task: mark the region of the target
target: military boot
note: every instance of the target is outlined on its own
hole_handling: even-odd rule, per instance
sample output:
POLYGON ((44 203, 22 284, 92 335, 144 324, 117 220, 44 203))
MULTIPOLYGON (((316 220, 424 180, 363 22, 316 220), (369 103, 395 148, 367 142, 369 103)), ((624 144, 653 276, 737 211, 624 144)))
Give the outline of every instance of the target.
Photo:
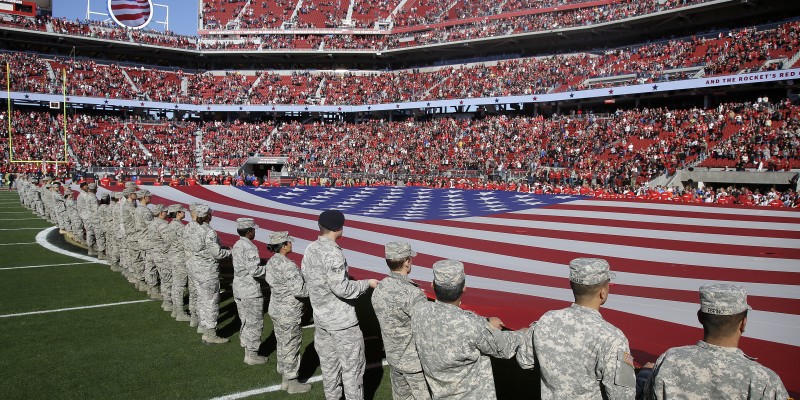
POLYGON ((87 255, 90 256, 95 256, 99 254, 90 247, 87 251, 87 255))
POLYGON ((106 260, 107 258, 107 257, 104 251, 100 251, 98 254, 98 259, 101 260, 106 260))
POLYGON ((189 315, 182 311, 177 311, 175 317, 176 321, 181 322, 191 321, 191 319, 189 315))
POLYGON ((173 310, 173 306, 171 302, 165 301, 164 301, 161 306, 164 311, 172 312, 173 310))
POLYGON ((219 344, 223 344, 229 342, 229 339, 217 336, 215 328, 210 329, 205 329, 203 335, 201 339, 203 343, 208 345, 219 344))
POLYGON ((148 287, 147 292, 148 295, 151 299, 156 300, 161 300, 163 299, 157 287, 148 287))
POLYGON ((190 327, 197 327, 199 323, 198 318, 193 314, 190 318, 190 327))
POLYGON ((305 393, 311 390, 312 385, 308 383, 302 383, 295 379, 286 380, 286 389, 289 394, 305 393))
POLYGON ((268 358, 264 356, 258 355, 256 351, 245 350, 244 363, 251 365, 258 365, 267 363, 268 358))

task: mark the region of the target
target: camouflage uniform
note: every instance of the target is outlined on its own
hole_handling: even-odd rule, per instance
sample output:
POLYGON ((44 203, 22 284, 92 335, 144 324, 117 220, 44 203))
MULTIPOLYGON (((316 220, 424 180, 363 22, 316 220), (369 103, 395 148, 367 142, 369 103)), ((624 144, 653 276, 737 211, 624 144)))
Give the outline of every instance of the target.
POLYGON ((171 266, 167 261, 167 255, 169 247, 165 234, 168 224, 166 220, 159 218, 159 215, 167 210, 161 205, 156 205, 152 210, 153 220, 148 227, 148 235, 153 246, 150 252, 151 258, 157 270, 160 286, 160 292, 162 299, 162 308, 166 311, 172 311, 172 298, 171 293, 172 271, 171 266))
POLYGON ((332 240, 321 235, 317 240, 309 244, 302 260, 302 269, 313 310, 315 325, 315 346, 319 355, 326 400, 340 399, 343 386, 346 399, 363 399, 363 377, 365 366, 364 344, 363 335, 359 327, 353 302, 349 301, 358 298, 370 288, 368 280, 354 281, 349 280, 346 261, 339 246, 332 240))
MULTIPOLYGON (((260 346, 263 329, 263 295, 260 284, 255 278, 264 276, 265 268, 261 263, 258 248, 246 237, 240 237, 231 250, 233 260, 234 276, 232 286, 233 294, 241 322, 240 339, 240 344, 246 351, 246 355, 250 353, 256 355, 260 346)), ((241 220, 252 222, 252 219, 237 219, 238 227, 243 228, 241 220)), ((257 228, 255 223, 244 228, 257 228)))
POLYGON ((130 200, 126 197, 121 212, 122 220, 121 227, 123 228, 122 233, 124 240, 123 267, 128 273, 128 280, 138 286, 142 283, 143 263, 142 254, 135 229, 136 223, 136 206, 134 202, 130 200))
MULTIPOLYGON (((394 399, 429 399, 430 396, 423 372, 416 346, 413 341, 410 316, 412 307, 417 304, 426 302, 427 298, 417 284, 410 280, 407 275, 392 271, 389 276, 383 279, 373 293, 371 299, 372 305, 380 325, 386 357, 391 369, 390 375, 392 387, 392 394, 394 399)), ((403 260, 407 256, 412 257, 416 255, 411 249, 410 245, 392 242, 386 245, 386 260, 403 260)))
POLYGON ((736 347, 722 347, 699 341, 696 345, 680 347, 670 349, 659 357, 654 368, 653 374, 646 388, 646 399, 767 399, 784 400, 790 397, 777 374, 757 362, 736 347))
MULTIPOLYGON (((93 221, 98 209, 96 193, 88 190, 80 193, 77 199, 77 206, 82 224, 83 228, 85 231, 85 238, 89 255, 94 255, 96 251, 96 239, 95 226, 93 221)), ((93 183, 89 185, 90 189, 93 187, 96 191, 96 184, 93 183)), ((82 232, 79 236, 83 237, 82 232)))
MULTIPOLYGON (((184 309, 184 291, 187 287, 188 273, 186 267, 186 254, 184 248, 184 225, 179 219, 173 218, 162 235, 168 244, 168 250, 167 259, 171 266, 172 275, 171 290, 171 296, 173 307, 173 311, 172 316, 176 318, 185 319, 186 315, 184 309)), ((169 207, 169 212, 174 213, 180 211, 187 213, 180 205, 174 205, 169 207)), ((192 290, 191 297, 193 303, 195 294, 192 290)))
MULTIPOLYGON (((197 308, 200 327, 206 330, 216 330, 217 319, 219 311, 219 291, 220 287, 219 274, 219 260, 230 257, 231 251, 220 247, 217 233, 206 224, 199 224, 186 232, 185 250, 190 256, 186 266, 190 275, 196 283, 197 297, 197 308)), ((207 215, 210 211, 207 206, 197 206, 197 218, 207 215)))
POLYGON ((297 298, 308 297, 303 276, 295 263, 283 255, 276 253, 270 259, 267 264, 265 278, 271 290, 268 313, 272 320, 277 343, 277 370, 285 380, 297 379, 299 368, 299 354, 302 338, 300 327, 303 309, 303 303, 297 298))
POLYGON ((496 399, 492 368, 489 356, 501 358, 511 358, 519 345, 519 338, 515 333, 502 331, 491 326, 487 319, 453 305, 437 301, 418 303, 412 307, 411 324, 414 339, 427 382, 435 399, 496 399))
MULTIPOLYGON (((108 245, 106 240, 105 221, 110 211, 109 205, 104 203, 97 205, 97 209, 91 216, 91 223, 96 243, 96 251, 97 249, 99 259, 107 259, 108 245)), ((110 197, 107 193, 101 196, 102 201, 110 197)), ((87 231, 87 237, 89 235, 87 231)))
MULTIPOLYGON (((80 243, 85 243, 83 236, 83 223, 80 217, 79 211, 77 207, 77 203, 70 195, 64 199, 64 204, 67 210, 66 217, 68 220, 69 231, 71 232, 73 238, 80 243)), ((64 190, 72 190, 67 188, 64 190)))
MULTIPOLYGON (((604 320, 598 310, 573 303, 569 308, 547 312, 531 326, 517 354, 517 360, 521 367, 530 369, 538 359, 541 375, 541 399, 633 399, 635 395, 635 379, 633 363, 627 338, 619 329, 604 320)), ((607 281, 615 276, 608 270, 608 263, 601 259, 578 258, 570 263, 570 281, 584 285, 592 285, 607 281)))
MULTIPOLYGON (((136 267, 141 273, 141 278, 146 286, 151 297, 157 292, 158 278, 158 274, 153 255, 153 241, 148 228, 154 219, 151 210, 145 205, 140 203, 135 210, 135 219, 134 234, 137 239, 140 251, 140 264, 136 267)), ((139 199, 150 195, 148 191, 143 190, 136 193, 139 199)))
MULTIPOLYGON (((189 293, 189 304, 188 306, 191 317, 195 324, 199 323, 197 321, 199 317, 197 306, 197 282, 192 270, 192 253, 187 245, 189 238, 199 235, 199 233, 194 233, 200 229, 200 225, 192 217, 184 227, 182 233, 182 244, 184 251, 184 264, 187 271, 187 282, 189 293)), ((196 206, 192 203, 192 207, 196 206)))
MULTIPOLYGON (((789 398, 788 394, 779 377, 771 370, 763 366, 736 347, 723 347, 700 340, 696 345, 680 347, 670 349, 659 357, 645 386, 644 399, 760 399, 781 400, 789 398)), ((700 288, 701 312, 708 315, 731 316, 741 314, 750 309, 746 299, 746 290, 742 287, 729 284, 709 284, 700 288)), ((730 336, 738 339, 740 333, 734 331, 730 336)))

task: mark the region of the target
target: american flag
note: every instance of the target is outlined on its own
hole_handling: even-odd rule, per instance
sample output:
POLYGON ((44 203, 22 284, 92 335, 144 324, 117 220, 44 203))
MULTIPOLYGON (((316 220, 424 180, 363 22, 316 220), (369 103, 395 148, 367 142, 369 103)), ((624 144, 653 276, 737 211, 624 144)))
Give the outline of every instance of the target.
POLYGON ((109 11, 119 23, 129 27, 136 28, 141 27, 147 23, 151 15, 153 6, 151 0, 109 0, 109 11))
MULTIPOLYGON (((625 333, 638 363, 652 361, 669 347, 692 344, 703 337, 695 314, 699 308, 698 288, 708 282, 732 282, 746 287, 752 309, 740 348, 779 374, 789 391, 800 392, 800 373, 796 367, 800 352, 800 213, 788 210, 596 199, 582 196, 553 196, 511 192, 399 187, 327 188, 323 187, 263 188, 219 186, 152 187, 153 203, 207 203, 215 211, 211 225, 228 246, 237 241, 235 218, 254 217, 261 228, 255 242, 267 237, 269 232, 285 230, 295 237, 295 259, 298 263, 306 246, 318 236, 317 218, 321 209, 340 209, 348 216, 341 242, 353 276, 380 278, 387 274, 383 244, 400 239, 409 242, 418 254, 411 275, 432 297, 430 266, 436 261, 447 258, 464 261, 468 275, 464 306, 483 315, 497 315, 511 328, 525 327, 549 310, 566 307, 573 300, 568 281, 568 261, 579 256, 607 258, 617 275, 601 314, 625 333)), ((261 242, 262 256, 269 257, 261 242)))

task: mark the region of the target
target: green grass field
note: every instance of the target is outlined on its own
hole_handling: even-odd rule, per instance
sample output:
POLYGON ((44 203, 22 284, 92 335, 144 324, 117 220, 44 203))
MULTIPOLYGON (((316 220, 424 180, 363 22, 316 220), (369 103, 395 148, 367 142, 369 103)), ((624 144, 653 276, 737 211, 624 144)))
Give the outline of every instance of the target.
MULTIPOLYGON (((230 290, 222 292, 218 330, 221 336, 230 338, 230 343, 213 346, 201 345, 200 335, 185 322, 177 322, 160 308, 160 301, 147 301, 147 296, 133 288, 120 274, 113 272, 104 264, 89 262, 48 250, 35 243, 36 234, 52 226, 20 206, 16 192, 0 191, 0 355, 0 399, 208 399, 229 395, 233 398, 243 398, 246 391, 259 392, 246 398, 273 399, 322 399, 323 395, 318 359, 313 346, 313 328, 303 330, 301 380, 313 379, 312 392, 291 396, 270 386, 281 384, 274 358, 275 342, 270 319, 265 315, 261 352, 271 357, 267 365, 249 366, 242 362, 243 350, 239 345, 239 322, 230 290), (60 309, 111 304, 124 303, 105 307, 64 310, 60 309), (27 315, 12 314, 51 311, 27 315)), ((359 303, 358 312, 365 338, 368 368, 364 379, 366 398, 392 399, 388 367, 380 367, 383 356, 380 335, 368 298, 364 295, 359 303)), ((538 398, 538 387, 533 375, 518 368, 513 360, 494 360, 494 371, 498 395, 500 399, 538 398)), ((63 249, 86 254, 63 240, 56 229, 48 237, 48 241, 63 249)))

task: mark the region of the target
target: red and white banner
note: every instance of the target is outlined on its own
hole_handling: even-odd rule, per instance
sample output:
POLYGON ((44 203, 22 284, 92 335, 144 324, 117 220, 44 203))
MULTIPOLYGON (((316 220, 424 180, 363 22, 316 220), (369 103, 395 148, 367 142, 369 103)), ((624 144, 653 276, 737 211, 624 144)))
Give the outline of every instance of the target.
POLYGON ((151 21, 153 14, 153 5, 151 0, 108 0, 108 7, 109 13, 115 22, 124 27, 135 29, 139 29, 144 27, 151 21))

